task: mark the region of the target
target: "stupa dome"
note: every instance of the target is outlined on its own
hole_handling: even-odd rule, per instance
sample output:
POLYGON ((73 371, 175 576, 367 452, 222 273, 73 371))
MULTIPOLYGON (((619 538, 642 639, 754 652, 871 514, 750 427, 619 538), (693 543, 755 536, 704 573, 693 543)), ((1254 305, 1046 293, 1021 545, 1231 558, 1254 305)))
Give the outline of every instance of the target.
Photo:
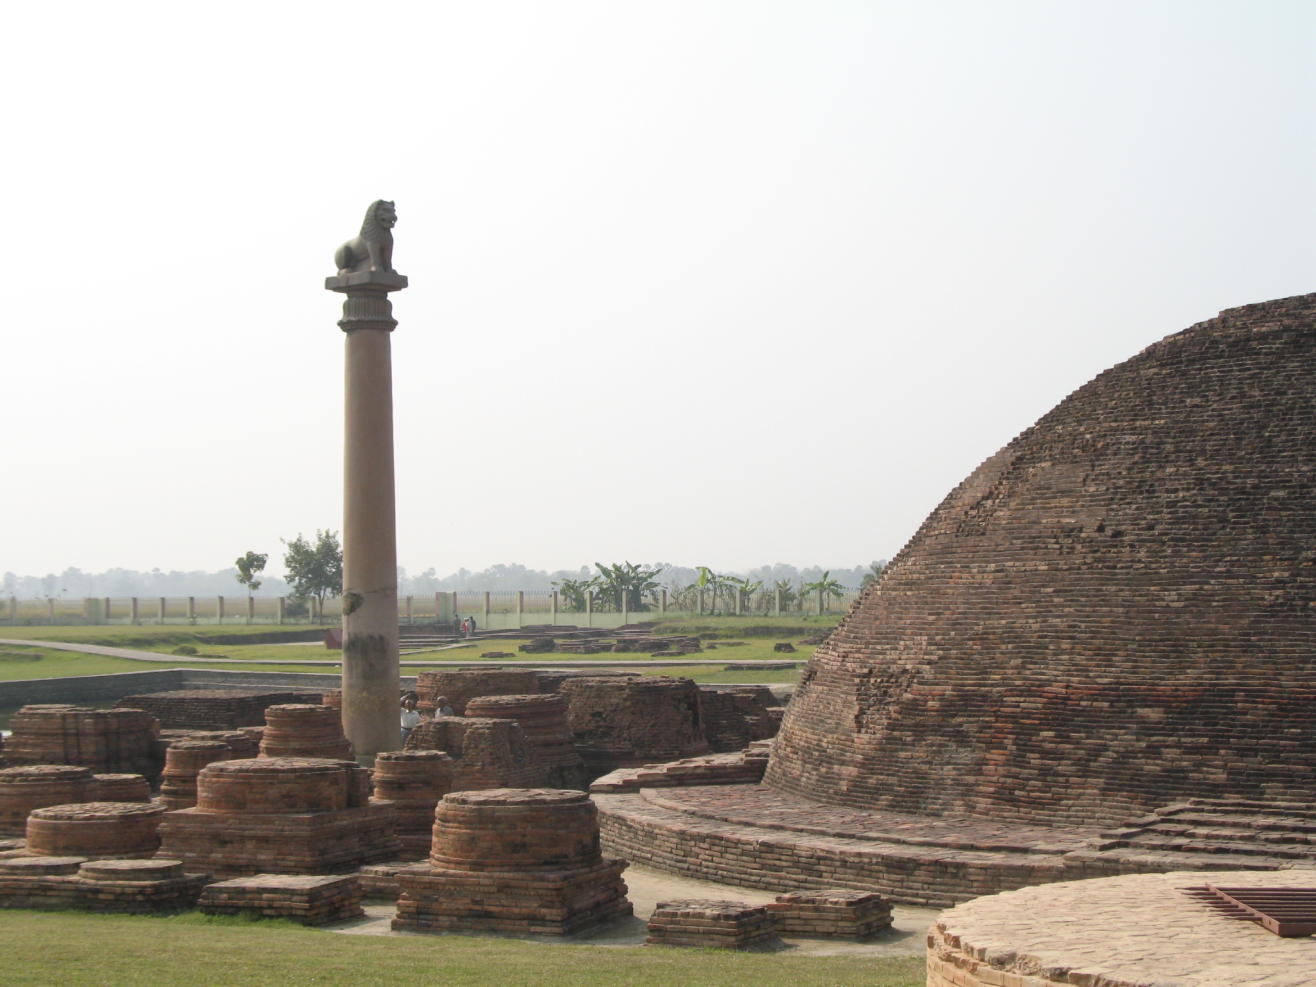
POLYGON ((777 738, 764 783, 772 788, 839 805, 939 815, 955 813, 1042 822, 1125 820, 1143 810, 1195 796, 1316 800, 1316 294, 1236 308, 1162 340, 1086 384, 981 466, 946 497, 818 651, 805 672, 777 738))

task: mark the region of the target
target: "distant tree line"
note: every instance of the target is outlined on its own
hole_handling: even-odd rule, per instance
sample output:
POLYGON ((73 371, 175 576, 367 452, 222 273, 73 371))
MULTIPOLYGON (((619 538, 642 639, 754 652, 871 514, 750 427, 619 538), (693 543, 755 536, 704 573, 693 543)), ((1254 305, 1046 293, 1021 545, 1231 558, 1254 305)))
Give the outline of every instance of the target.
MULTIPOLYGON (((341 582, 341 571, 333 568, 333 552, 338 550, 336 533, 317 531, 314 541, 300 536, 286 543, 282 578, 261 571, 254 563, 262 554, 250 551, 240 558, 246 569, 235 565, 211 571, 140 571, 116 568, 93 574, 74 567, 42 576, 20 575, 6 571, 0 579, 0 595, 24 598, 51 598, 245 595, 248 585, 262 596, 337 595, 326 583, 341 582)), ((592 583, 594 592, 639 594, 638 599, 650 599, 662 587, 673 593, 697 584, 703 572, 706 588, 711 578, 724 580, 717 592, 724 597, 730 580, 739 581, 742 589, 758 584, 769 591, 782 584, 795 592, 824 580, 843 590, 855 590, 866 584, 885 562, 847 568, 797 567, 786 564, 762 565, 743 572, 717 573, 707 567, 689 567, 665 563, 632 564, 628 561, 552 571, 527 568, 519 564, 496 564, 478 572, 463 568, 441 577, 433 567, 413 576, 398 568, 399 596, 422 596, 441 591, 518 590, 567 592, 568 585, 592 583)), ((633 605, 638 597, 627 596, 633 605)))

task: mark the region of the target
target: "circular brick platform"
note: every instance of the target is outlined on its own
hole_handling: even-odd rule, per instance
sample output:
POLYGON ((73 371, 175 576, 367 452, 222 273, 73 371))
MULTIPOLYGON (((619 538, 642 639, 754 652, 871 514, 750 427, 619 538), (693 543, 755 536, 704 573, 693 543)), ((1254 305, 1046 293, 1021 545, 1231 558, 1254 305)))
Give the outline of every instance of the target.
POLYGON ((0 770, 0 835, 22 835, 25 831, 28 814, 34 809, 48 806, 80 802, 89 796, 93 782, 91 768, 79 766, 46 764, 13 767, 0 770))
POLYGON ((330 706, 305 704, 285 704, 267 707, 265 711, 266 725, 260 741, 260 752, 263 757, 307 757, 344 759, 352 756, 351 746, 344 735, 341 720, 341 710, 330 706))
POLYGON ((115 802, 143 802, 151 800, 150 784, 143 775, 131 773, 114 773, 112 774, 96 774, 93 778, 92 792, 94 801, 115 802))
POLYGON ((93 802, 45 807, 34 810, 28 817, 26 833, 28 853, 41 856, 148 857, 159 847, 157 829, 165 810, 163 806, 151 803, 93 802))
POLYGON ((600 859, 597 811, 588 794, 580 791, 545 789, 495 789, 491 790, 448 793, 439 804, 435 815, 433 848, 429 859, 435 867, 464 871, 557 871, 590 866, 600 859))
POLYGON ((213 762, 202 769, 197 778, 197 808, 205 812, 263 814, 333 811, 364 803, 352 787, 358 776, 364 782, 364 772, 357 771, 355 762, 310 758, 278 757, 213 762))
POLYGON ((939 916, 929 933, 928 987, 974 987, 978 985, 1027 984, 1031 987, 1098 983, 1105 987, 1141 987, 1148 984, 1239 985, 1243 984, 1310 985, 1316 968, 1316 937, 1282 939, 1254 923, 1230 919, 1187 896, 1181 889, 1206 884, 1260 887, 1316 886, 1316 870, 1296 869, 1288 872, 1218 871, 1133 875, 1024 888, 963 903, 939 916))
POLYGON ((162 803, 170 810, 186 808, 196 804, 197 792, 197 778, 201 770, 209 764, 232 759, 232 752, 228 744, 220 740, 192 740, 174 741, 166 751, 166 759, 161 781, 160 794, 162 803))

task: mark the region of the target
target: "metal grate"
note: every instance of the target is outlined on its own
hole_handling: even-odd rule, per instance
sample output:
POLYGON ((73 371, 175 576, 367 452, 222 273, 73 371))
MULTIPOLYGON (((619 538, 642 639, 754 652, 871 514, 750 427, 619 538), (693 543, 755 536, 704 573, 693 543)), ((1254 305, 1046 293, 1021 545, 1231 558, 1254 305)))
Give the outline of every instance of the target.
POLYGON ((1301 937, 1316 934, 1316 888, 1290 887, 1261 888, 1257 887, 1222 887, 1207 884, 1182 889, 1185 893, 1229 918, 1255 922, 1280 937, 1301 937))

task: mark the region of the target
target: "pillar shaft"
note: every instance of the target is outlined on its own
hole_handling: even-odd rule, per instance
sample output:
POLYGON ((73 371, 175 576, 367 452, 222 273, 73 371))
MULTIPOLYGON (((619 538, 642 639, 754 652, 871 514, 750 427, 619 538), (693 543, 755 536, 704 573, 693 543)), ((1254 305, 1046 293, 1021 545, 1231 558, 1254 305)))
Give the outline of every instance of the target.
POLYGON ((387 293, 406 286, 406 279, 393 272, 360 272, 326 280, 326 287, 346 294, 340 326, 345 334, 345 410, 344 453, 342 723, 358 759, 371 763, 376 754, 400 747, 399 698, 398 612, 391 358, 391 333, 395 325, 387 293))

